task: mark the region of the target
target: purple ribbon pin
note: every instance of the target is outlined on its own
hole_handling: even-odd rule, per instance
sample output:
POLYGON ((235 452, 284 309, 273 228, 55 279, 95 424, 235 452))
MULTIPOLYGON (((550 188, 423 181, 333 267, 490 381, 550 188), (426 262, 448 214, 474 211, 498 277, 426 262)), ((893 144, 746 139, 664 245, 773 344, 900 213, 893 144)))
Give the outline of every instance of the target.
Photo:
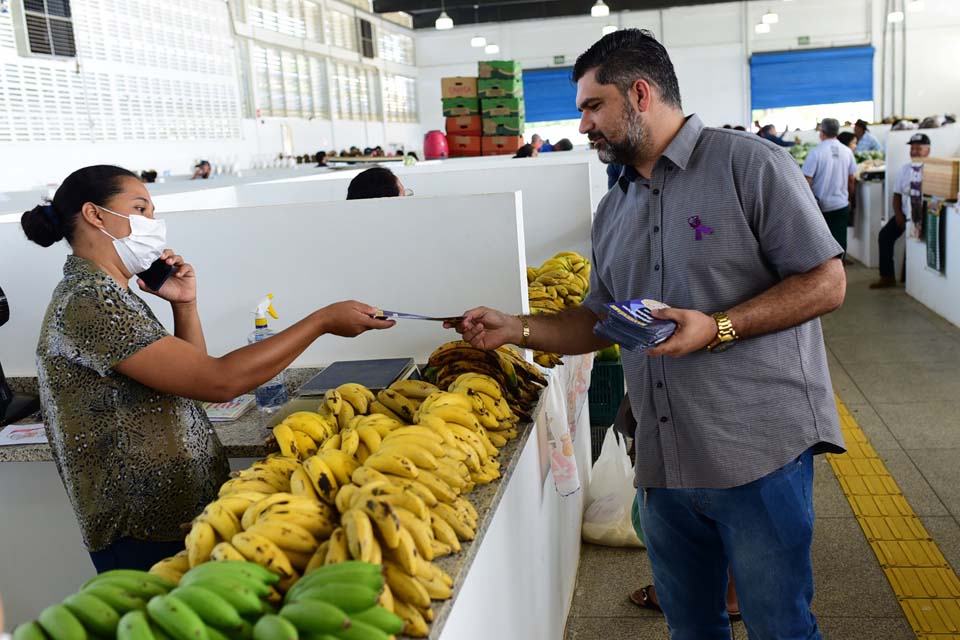
POLYGON ((702 240, 703 234, 713 234, 713 229, 710 227, 702 224, 699 216, 695 215, 688 218, 688 224, 696 231, 695 240, 699 241, 702 240))

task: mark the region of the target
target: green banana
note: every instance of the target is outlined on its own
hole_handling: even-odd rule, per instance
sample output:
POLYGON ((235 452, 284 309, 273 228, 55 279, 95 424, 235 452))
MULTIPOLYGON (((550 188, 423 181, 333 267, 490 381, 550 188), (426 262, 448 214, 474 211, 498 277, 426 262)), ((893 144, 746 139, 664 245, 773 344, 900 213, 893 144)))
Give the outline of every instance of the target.
POLYGON ((320 600, 333 605, 348 613, 366 610, 375 605, 379 597, 379 592, 360 584, 356 584, 337 582, 331 582, 307 589, 299 593, 291 602, 298 602, 306 600, 320 600))
MULTIPOLYGON (((184 575, 180 582, 180 586, 189 586, 199 581, 214 581, 225 584, 239 584, 252 591, 259 597, 264 597, 270 593, 270 585, 259 579, 238 571, 220 572, 213 570, 198 572, 192 570, 184 575)), ((197 568, 219 563, 213 562, 199 564, 197 568)))
POLYGON ((128 612, 121 617, 117 628, 117 632, 116 636, 117 640, 155 640, 155 636, 151 628, 146 614, 141 610, 135 610, 128 612))
POLYGON ((342 610, 328 603, 321 601, 304 601, 299 603, 289 604, 281 609, 280 614, 294 625, 299 631, 307 634, 322 633, 332 633, 340 631, 350 626, 350 619, 342 610))
POLYGON ((195 581, 188 585, 202 588, 219 596, 228 603, 242 616, 260 613, 262 609, 260 599, 255 592, 242 585, 219 582, 209 578, 195 581))
POLYGON ((122 588, 132 595, 147 600, 157 595, 165 595, 174 586, 159 579, 145 579, 143 575, 149 575, 153 578, 157 578, 151 574, 143 574, 136 576, 119 573, 107 572, 97 577, 80 591, 84 591, 95 585, 109 584, 122 588))
POLYGON ((243 625, 243 620, 235 608, 221 596, 204 588, 197 586, 188 586, 175 588, 170 594, 183 602, 197 613, 204 623, 210 626, 229 631, 239 630, 243 625))
POLYGON ((343 583, 360 584, 379 592, 383 586, 383 578, 381 566, 357 561, 348 561, 341 563, 328 565, 315 569, 297 581, 287 594, 287 600, 290 601, 297 597, 299 593, 312 587, 332 582, 343 583))
POLYGON ((350 627, 341 631, 337 632, 336 637, 342 640, 390 640, 391 634, 386 633, 376 626, 352 619, 350 627))
POLYGON ((208 640, 229 640, 229 637, 222 632, 218 629, 214 627, 208 625, 206 628, 207 636, 208 640))
POLYGON ((36 621, 32 621, 20 625, 13 631, 13 640, 46 640, 46 637, 40 625, 36 621))
POLYGON ((298 640, 299 635, 296 627, 289 621, 281 616, 273 614, 269 614, 260 618, 253 628, 253 640, 298 640))
POLYGON ((183 602, 174 596, 167 595, 153 597, 147 604, 147 610, 152 621, 176 640, 205 640, 207 637, 205 625, 199 615, 183 602))
POLYGON ((82 624, 70 611, 67 607, 61 604, 56 604, 45 608, 38 617, 38 622, 44 633, 53 640, 85 640, 89 637, 82 624))
POLYGON ((137 597, 121 587, 107 583, 95 583, 83 589, 82 593, 89 593, 100 599, 117 612, 121 616, 130 611, 144 609, 146 604, 145 600, 137 597))
POLYGON ((117 611, 112 608, 101 599, 89 592, 79 592, 66 598, 63 603, 83 625, 87 630, 98 636, 111 637, 115 636, 120 617, 117 611))
POLYGON ((174 586, 166 580, 156 575, 144 571, 129 569, 115 569, 101 573, 87 581, 81 588, 82 591, 87 587, 95 583, 105 579, 110 580, 114 578, 128 578, 138 580, 145 580, 165 589, 165 591, 169 591, 174 586))
POLYGON ((400 634, 403 630, 405 623, 403 619, 380 606, 375 606, 358 613, 351 614, 351 625, 361 622, 373 626, 388 634, 396 635, 400 634))
POLYGON ((193 568, 185 574, 184 578, 191 576, 206 576, 211 574, 221 577, 241 575, 253 580, 270 585, 275 584, 279 581, 279 577, 265 568, 255 563, 243 561, 218 561, 203 563, 193 568))

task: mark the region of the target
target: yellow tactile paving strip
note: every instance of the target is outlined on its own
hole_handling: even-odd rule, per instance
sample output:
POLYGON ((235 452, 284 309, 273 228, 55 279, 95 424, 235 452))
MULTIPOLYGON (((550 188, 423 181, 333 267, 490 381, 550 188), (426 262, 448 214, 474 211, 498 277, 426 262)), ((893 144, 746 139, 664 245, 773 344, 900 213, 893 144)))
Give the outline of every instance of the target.
POLYGON ((841 424, 848 452, 842 455, 826 455, 863 531, 892 587, 909 623, 920 640, 960 640, 960 579, 950 566, 907 501, 852 415, 838 397, 837 402, 841 424))

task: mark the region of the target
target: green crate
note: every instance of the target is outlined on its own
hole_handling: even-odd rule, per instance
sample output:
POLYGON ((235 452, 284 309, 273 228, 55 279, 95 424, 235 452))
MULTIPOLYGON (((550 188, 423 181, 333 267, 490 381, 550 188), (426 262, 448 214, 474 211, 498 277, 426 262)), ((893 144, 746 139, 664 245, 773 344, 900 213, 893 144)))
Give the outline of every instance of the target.
POLYGON ((483 78, 478 81, 478 94, 481 99, 504 98, 520 98, 523 94, 523 86, 522 79, 518 78, 509 79, 503 78, 483 78))
POLYGON ((525 107, 523 98, 489 98, 481 101, 481 108, 482 116, 487 118, 498 117, 525 117, 525 107))
POLYGON ((478 76, 481 78, 513 78, 522 76, 522 64, 518 61, 503 61, 492 60, 488 61, 482 61, 478 63, 478 76))
POLYGON ((613 424, 625 393, 623 368, 621 360, 609 362, 594 360, 591 376, 591 382, 588 394, 591 425, 600 426, 609 426, 613 424))
POLYGON ((479 98, 443 98, 442 103, 443 113, 444 117, 454 117, 480 115, 480 102, 479 98))

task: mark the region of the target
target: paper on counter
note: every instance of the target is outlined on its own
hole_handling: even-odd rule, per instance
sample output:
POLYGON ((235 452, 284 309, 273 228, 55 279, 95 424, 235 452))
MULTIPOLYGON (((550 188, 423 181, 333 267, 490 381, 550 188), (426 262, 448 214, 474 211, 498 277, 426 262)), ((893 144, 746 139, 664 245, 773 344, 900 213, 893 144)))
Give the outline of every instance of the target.
POLYGON ((44 444, 48 442, 43 423, 37 424, 17 424, 9 425, 0 430, 0 446, 26 445, 35 444, 44 444))

